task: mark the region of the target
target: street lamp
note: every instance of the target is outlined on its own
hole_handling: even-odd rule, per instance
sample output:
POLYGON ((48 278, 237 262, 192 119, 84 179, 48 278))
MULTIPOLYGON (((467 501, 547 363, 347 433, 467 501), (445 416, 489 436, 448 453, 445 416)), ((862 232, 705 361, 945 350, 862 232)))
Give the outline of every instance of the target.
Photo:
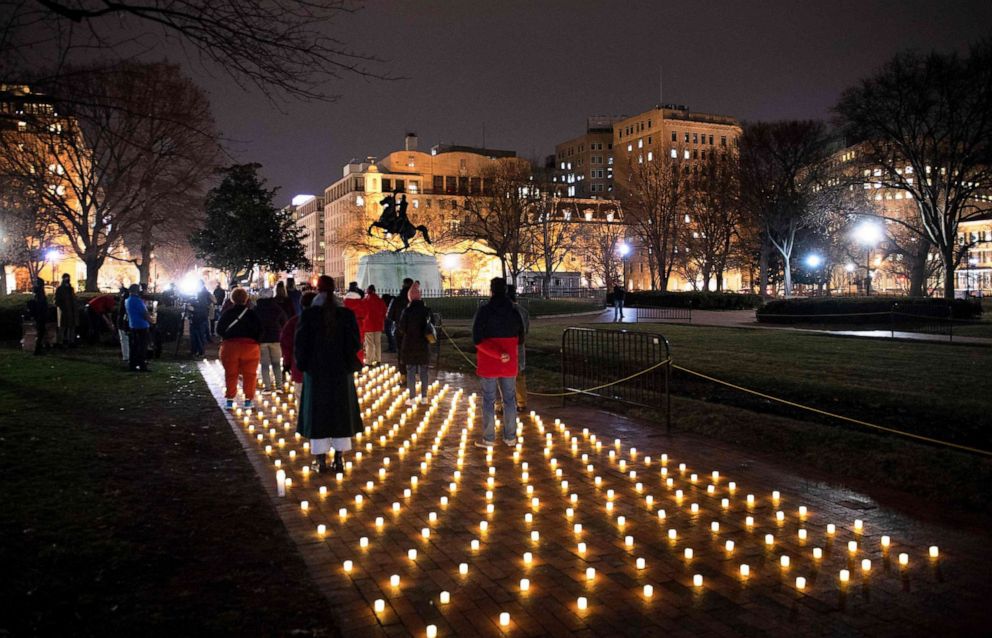
POLYGON ((50 276, 53 283, 57 279, 56 274, 54 268, 55 268, 54 263, 58 258, 60 254, 57 249, 52 248, 47 250, 45 254, 45 261, 47 261, 49 265, 50 271, 50 276))
MULTIPOLYGON (((805 262, 808 268, 814 271, 818 270, 823 263, 822 257, 816 254, 810 254, 805 258, 805 262)), ((819 283, 819 276, 815 276, 814 279, 817 284, 819 283)))
POLYGON ((623 267, 623 287, 626 292, 628 286, 628 258, 632 251, 631 246, 624 241, 619 244, 618 251, 622 259, 623 267))
POLYGON ((870 259, 872 249, 882 238, 882 232, 880 228, 876 223, 870 222, 863 222, 854 230, 854 235, 858 242, 862 244, 866 247, 866 273, 865 284, 866 296, 870 296, 871 292, 871 281, 872 277, 870 259))
POLYGON ((851 288, 853 284, 853 274, 856 269, 855 264, 851 263, 847 263, 845 266, 845 272, 847 273, 848 277, 849 295, 852 291, 851 288))
POLYGON ((459 263, 459 256, 456 254, 445 254, 442 259, 442 263, 448 274, 449 294, 453 287, 452 275, 452 271, 458 267, 459 263))

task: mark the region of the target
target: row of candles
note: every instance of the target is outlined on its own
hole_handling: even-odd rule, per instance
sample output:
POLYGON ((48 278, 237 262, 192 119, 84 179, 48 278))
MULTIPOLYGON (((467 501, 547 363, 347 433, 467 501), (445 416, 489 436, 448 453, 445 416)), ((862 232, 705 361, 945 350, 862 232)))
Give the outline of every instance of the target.
MULTIPOLYGON (((416 406, 402 410, 406 391, 400 391, 396 369, 383 367, 356 376, 364 418, 373 420, 355 440, 360 443, 364 438, 366 455, 355 453, 355 466, 374 460, 377 451, 381 456, 381 465, 375 474, 384 482, 391 460, 387 449, 413 421, 416 406), (376 437, 385 426, 385 418, 391 419, 401 411, 397 422, 376 437)), ((579 464, 599 493, 604 486, 604 478, 596 473, 589 455, 603 456, 604 442, 584 428, 581 440, 556 418, 555 425, 559 439, 545 427, 540 417, 531 411, 530 422, 544 438, 543 454, 563 494, 568 491, 569 483, 557 458, 552 456, 558 444, 563 444, 575 464, 579 464)), ((404 498, 410 498, 420 482, 428 479, 431 464, 456 418, 463 390, 459 389, 451 398, 450 408, 438 427, 428 451, 424 444, 418 475, 410 476, 410 487, 403 489, 404 498)), ((644 499, 647 510, 652 511, 655 499, 653 495, 643 495, 644 483, 637 481, 638 453, 637 448, 628 448, 629 460, 621 456, 622 442, 617 438, 606 454, 608 464, 619 470, 636 496, 644 499)), ((395 451, 402 460, 413 451, 422 451, 418 441, 428 441, 432 419, 450 388, 432 385, 433 397, 414 431, 397 446, 395 451)), ((467 444, 476 416, 476 395, 470 395, 457 451, 456 469, 448 486, 452 499, 457 494, 467 444)), ((540 510, 541 502, 530 482, 530 468, 527 461, 521 461, 524 440, 521 435, 512 454, 514 464, 521 464, 520 480, 532 510, 540 510)), ((291 391, 283 405, 276 398, 272 407, 265 403, 253 418, 266 428, 265 409, 281 424, 284 416, 290 417, 283 429, 288 430, 294 413, 291 391)), ((484 483, 487 515, 495 514, 496 468, 493 464, 493 449, 488 449, 485 455, 487 470, 484 483)), ((718 488, 722 476, 714 470, 705 491, 706 496, 716 498, 718 489, 727 490, 720 500, 721 510, 730 510, 731 497, 737 490, 734 482, 728 482, 725 488, 718 488)), ((669 472, 669 458, 663 454, 658 461, 660 482, 670 491, 676 486, 674 472, 669 472)), ((605 491, 604 511, 612 515, 618 496, 616 490, 610 488, 605 491)), ((566 519, 572 521, 579 496, 572 491, 567 500, 566 519)), ((293 484, 276 458, 278 485, 284 488, 293 484)), ((686 489, 697 493, 699 486, 699 475, 690 472, 686 489)), ((677 506, 685 501, 685 490, 678 488, 671 495, 677 506)), ((749 564, 739 564, 739 576, 745 580, 752 575, 749 564)), ((842 585, 850 580, 851 570, 841 569, 837 578, 842 585)), ((757 507, 755 495, 749 493, 744 500, 749 511, 757 507)), ((796 576, 795 589, 802 591, 808 584, 805 576, 796 576)), ((644 584, 640 593, 648 600, 653 596, 653 585, 644 584)), ((784 555, 777 561, 784 571, 791 567, 791 557, 784 555)), ((780 526, 787 518, 784 510, 776 509, 774 519, 780 526)), ((808 514, 806 506, 798 506, 797 517, 802 525, 808 514)), ((693 548, 685 547, 682 556, 688 563, 695 557, 693 548)), ((883 553, 892 545, 889 536, 881 536, 880 543, 883 553)), ((852 556, 859 551, 858 541, 850 540, 847 549, 852 556)), ((866 574, 871 571, 871 559, 863 558, 860 569, 866 574)), ((781 494, 776 490, 771 493, 771 504, 780 507, 781 494)), ((735 550, 735 541, 727 539, 722 545, 728 554, 735 550)), ((816 561, 823 559, 823 548, 813 547, 812 558, 816 561)), ((628 524, 624 515, 615 518, 617 529, 622 530, 628 524)), ((633 562, 638 571, 646 569, 646 559, 639 557, 633 562)), ((588 608, 588 599, 579 596, 575 606, 581 610, 588 608)), ((625 535, 624 547, 629 550, 635 546, 633 535, 625 535)), ((378 614, 385 610, 385 600, 377 599, 373 606, 378 614)), ((745 519, 745 528, 750 532, 756 523, 750 513, 745 519)), ((693 574, 692 585, 703 587, 703 575, 693 574)), ((909 563, 908 553, 900 553, 897 560, 902 567, 909 563)), ((856 535, 864 531, 863 522, 856 520, 852 529, 856 535)), ((457 568, 462 577, 468 573, 469 563, 461 562, 457 568)), ((531 542, 539 541, 541 531, 534 529, 528 534, 531 542)), ((521 592, 530 591, 530 579, 520 579, 521 592)), ((394 573, 389 582, 392 588, 399 588, 400 576, 394 573)), ((808 531, 803 527, 796 532, 800 541, 807 541, 808 531)), ((685 481, 686 464, 679 463, 678 478, 685 481)), ((533 562, 533 552, 524 552, 523 559, 525 566, 533 562)), ((678 530, 670 528, 667 533, 670 542, 678 539, 678 530)), ((767 547, 775 545, 775 536, 767 533, 764 538, 767 547)), ((348 559, 342 566, 346 573, 352 573, 354 562, 348 559)), ((646 469, 653 466, 652 457, 646 456, 640 461, 646 469)), ((440 592, 439 603, 450 602, 450 592, 440 592)), ((424 540, 431 538, 431 528, 425 526, 420 533, 424 540)), ((939 549, 933 545, 929 550, 930 559, 938 559, 939 549)), ((836 525, 828 524, 825 531, 830 538, 836 533, 836 525)), ((418 550, 414 548, 406 552, 410 561, 416 561, 418 550)), ((699 505, 693 501, 688 508, 693 516, 699 513, 699 505)), ((712 521, 709 528, 715 535, 720 529, 720 522, 712 521)), ((587 567, 586 580, 595 579, 595 568, 587 567)), ((251 415, 245 414, 243 422, 252 433, 251 415)), ((344 522, 348 516, 347 508, 340 508, 338 517, 344 522)), ((432 525, 438 521, 437 512, 429 512, 428 519, 432 525)), ((586 555, 585 542, 577 542, 579 555, 586 555)), ((656 511, 658 520, 669 518, 663 508, 656 511)), ((380 531, 384 525, 384 517, 376 517, 375 525, 380 531)), ((357 508, 363 504, 363 494, 357 494, 354 499, 357 508)), ((573 523, 575 535, 582 534, 582 523, 573 523)), ((470 543, 471 551, 478 551, 480 544, 477 538, 470 543)), ((478 527, 485 534, 490 527, 485 519, 478 527)), ((319 524, 318 535, 327 535, 327 525, 319 524)), ((510 617, 501 615, 499 624, 508 626, 510 617)), ((391 508, 395 515, 403 507, 395 501, 391 508)), ((368 548, 368 537, 361 537, 360 548, 368 548)), ((364 485, 368 491, 374 490, 374 482, 370 480, 364 485)), ((525 514, 525 524, 533 523, 533 514, 525 514)), ((449 503, 449 496, 441 496, 442 508, 449 503)), ((309 511, 309 501, 300 503, 303 511, 309 511)), ((280 437, 277 444, 283 450, 286 441, 280 437)), ((344 474, 351 474, 354 468, 350 462, 344 474)), ((320 486, 319 495, 326 496, 326 486, 320 486)), ((269 428, 270 439, 278 431, 274 428, 269 428)), ((295 459, 295 450, 289 450, 290 461, 295 459)), ((527 426, 518 420, 518 431, 527 426)), ((335 480, 340 484, 345 477, 338 475, 335 480)), ((300 472, 307 477, 305 464, 300 472)))

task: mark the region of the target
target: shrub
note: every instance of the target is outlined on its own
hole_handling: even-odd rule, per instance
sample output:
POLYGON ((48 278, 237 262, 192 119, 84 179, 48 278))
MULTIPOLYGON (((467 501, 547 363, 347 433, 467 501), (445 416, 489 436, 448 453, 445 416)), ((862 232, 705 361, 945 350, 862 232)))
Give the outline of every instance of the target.
POLYGON ((960 299, 951 300, 913 297, 817 297, 813 298, 772 300, 757 310, 757 321, 767 323, 867 323, 888 321, 890 313, 895 310, 921 316, 938 318, 971 319, 980 318, 982 311, 981 305, 968 300, 960 299))
MULTIPOLYGON (((736 310, 756 308, 762 303, 759 295, 746 293, 697 291, 683 292, 661 291, 635 291, 626 293, 625 305, 633 307, 655 307, 684 308, 689 307, 699 310, 736 310)), ((612 293, 607 302, 612 304, 612 293)))

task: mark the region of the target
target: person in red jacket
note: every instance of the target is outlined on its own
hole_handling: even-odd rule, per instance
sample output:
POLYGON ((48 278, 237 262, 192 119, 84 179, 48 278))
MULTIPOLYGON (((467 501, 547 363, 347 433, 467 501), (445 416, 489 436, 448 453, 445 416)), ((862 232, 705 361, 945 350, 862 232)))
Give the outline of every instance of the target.
POLYGON ((495 444, 495 404, 498 391, 503 397, 503 441, 508 447, 516 444, 516 418, 515 383, 518 370, 518 345, 523 343, 525 331, 521 316, 507 295, 507 284, 504 278, 498 277, 491 280, 491 297, 488 302, 480 306, 474 318, 472 333, 477 355, 477 373, 481 380, 483 399, 482 411, 484 432, 482 440, 477 442, 476 446, 490 448, 495 444))
POLYGON ((369 285, 366 292, 366 296, 364 300, 365 310, 364 329, 365 333, 364 344, 366 360, 372 365, 378 365, 382 360, 381 340, 387 311, 387 307, 384 301, 378 296, 374 285, 369 285))
MULTIPOLYGON (((358 287, 357 282, 351 282, 347 292, 344 297, 343 306, 354 313, 360 332, 360 345, 364 345, 365 333, 365 329, 366 309, 363 297, 364 293, 358 287)), ((366 354, 363 349, 359 349, 358 356, 360 362, 364 363, 366 354)))
MULTIPOLYGON (((303 379, 303 372, 297 367, 294 355, 294 342, 296 330, 300 315, 294 314, 283 327, 280 335, 280 339, 283 361, 283 369, 290 371, 292 380, 295 386, 295 396, 300 396, 303 379)), ((316 296, 315 292, 309 291, 301 295, 301 305, 303 309, 309 308, 316 296)))

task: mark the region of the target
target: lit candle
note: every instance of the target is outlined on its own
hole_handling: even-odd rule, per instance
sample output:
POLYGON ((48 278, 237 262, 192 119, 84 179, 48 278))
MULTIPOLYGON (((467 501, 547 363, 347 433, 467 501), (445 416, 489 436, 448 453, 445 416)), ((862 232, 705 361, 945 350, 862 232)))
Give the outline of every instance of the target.
POLYGON ((652 598, 654 589, 652 585, 648 584, 643 586, 643 594, 645 598, 652 598))
POLYGON ((579 610, 586 610, 587 608, 588 603, 586 597, 578 597, 577 602, 577 606, 579 610))
POLYGON ((426 634, 427 638, 436 638, 438 631, 436 625, 431 624, 426 627, 426 634))
POLYGON ((439 602, 442 604, 448 604, 450 601, 450 593, 447 591, 441 591, 439 595, 439 602))
POLYGON ((529 591, 530 585, 530 581, 526 578, 522 578, 520 581, 520 587, 521 591, 529 591))
POLYGON ((836 528, 835 524, 831 523, 826 525, 826 531, 828 535, 832 535, 836 533, 836 528))
POLYGON ((531 552, 525 552, 523 555, 523 560, 525 564, 529 564, 533 561, 532 560, 533 557, 531 552))
POLYGON ((693 577, 693 585, 697 587, 701 587, 703 584, 703 576, 700 574, 695 574, 693 577))
POLYGON ((411 560, 416 560, 417 556, 417 550, 415 549, 409 549, 408 552, 408 558, 411 560))
MULTIPOLYGON (((276 472, 277 493, 279 497, 284 497, 286 494, 286 486, 285 482, 286 478, 286 471, 281 469, 276 472)), ((267 446, 267 453, 270 450, 270 446, 267 446)))
POLYGON ((385 608, 385 604, 384 600, 380 599, 376 599, 374 602, 374 609, 376 613, 382 613, 385 608))
POLYGON ((674 529, 669 529, 667 533, 670 540, 675 540, 677 537, 677 531, 674 529))
POLYGON ((585 570, 586 580, 590 581, 595 579, 596 572, 595 568, 591 567, 589 567, 585 570))
POLYGON ((712 532, 716 533, 717 532, 718 532, 720 527, 719 522, 715 521, 712 521, 710 527, 712 532))
POLYGON ((510 614, 507 612, 501 612, 499 616, 499 621, 500 625, 505 627, 510 624, 510 614))
POLYGON ((646 565, 646 560, 642 557, 638 557, 635 562, 635 565, 638 570, 642 570, 645 569, 646 565))
POLYGON ((880 540, 880 545, 881 543, 882 548, 886 549, 890 546, 891 540, 889 536, 885 535, 883 535, 880 540))
POLYGON ((731 552, 734 550, 735 544, 733 540, 727 540, 725 544, 725 549, 727 552, 731 552))
POLYGON ((785 555, 784 555, 780 557, 780 563, 781 567, 786 568, 790 566, 791 561, 789 556, 785 555))
POLYGON ((317 525, 317 533, 321 536, 325 535, 326 531, 326 525, 322 524, 318 524, 320 525, 317 525))
POLYGON ((908 565, 909 559, 908 554, 904 553, 900 553, 898 559, 900 565, 904 566, 908 565))
POLYGON ((806 586, 806 579, 801 576, 796 578, 796 588, 799 590, 804 590, 806 586))
POLYGON ((818 560, 822 558, 823 554, 823 550, 819 547, 815 547, 812 551, 813 558, 818 560))
POLYGON ((684 558, 687 560, 691 560, 693 557, 693 549, 691 548, 685 548, 684 551, 684 558))
POLYGON ((343 563, 343 568, 346 573, 350 573, 353 569, 353 561, 349 560, 345 560, 343 563))
POLYGON ((369 544, 369 540, 368 537, 364 536, 360 537, 359 543, 361 548, 367 548, 369 544))
POLYGON ((849 581, 850 577, 850 572, 846 569, 842 569, 839 573, 839 579, 841 583, 845 583, 849 581))
POLYGON ((857 551, 858 546, 857 542, 852 540, 848 542, 848 551, 852 554, 856 553, 857 551))
POLYGON ((929 549, 929 556, 934 559, 935 559, 939 557, 939 550, 938 546, 930 546, 929 549))
POLYGON ((774 543, 774 536, 771 534, 766 534, 765 537, 765 544, 769 546, 773 545, 774 543))
POLYGON ((577 549, 580 554, 584 554, 586 551, 586 544, 585 542, 581 542, 577 544, 577 549))
POLYGON ((871 569, 871 560, 867 559, 863 559, 861 562, 861 567, 863 572, 869 572, 871 569))
POLYGON ((749 576, 750 572, 750 568, 748 564, 741 564, 739 570, 742 577, 746 578, 749 576))
POLYGON ((469 570, 468 564, 463 562, 459 564, 459 573, 462 575, 466 575, 468 572, 468 568, 469 570))

